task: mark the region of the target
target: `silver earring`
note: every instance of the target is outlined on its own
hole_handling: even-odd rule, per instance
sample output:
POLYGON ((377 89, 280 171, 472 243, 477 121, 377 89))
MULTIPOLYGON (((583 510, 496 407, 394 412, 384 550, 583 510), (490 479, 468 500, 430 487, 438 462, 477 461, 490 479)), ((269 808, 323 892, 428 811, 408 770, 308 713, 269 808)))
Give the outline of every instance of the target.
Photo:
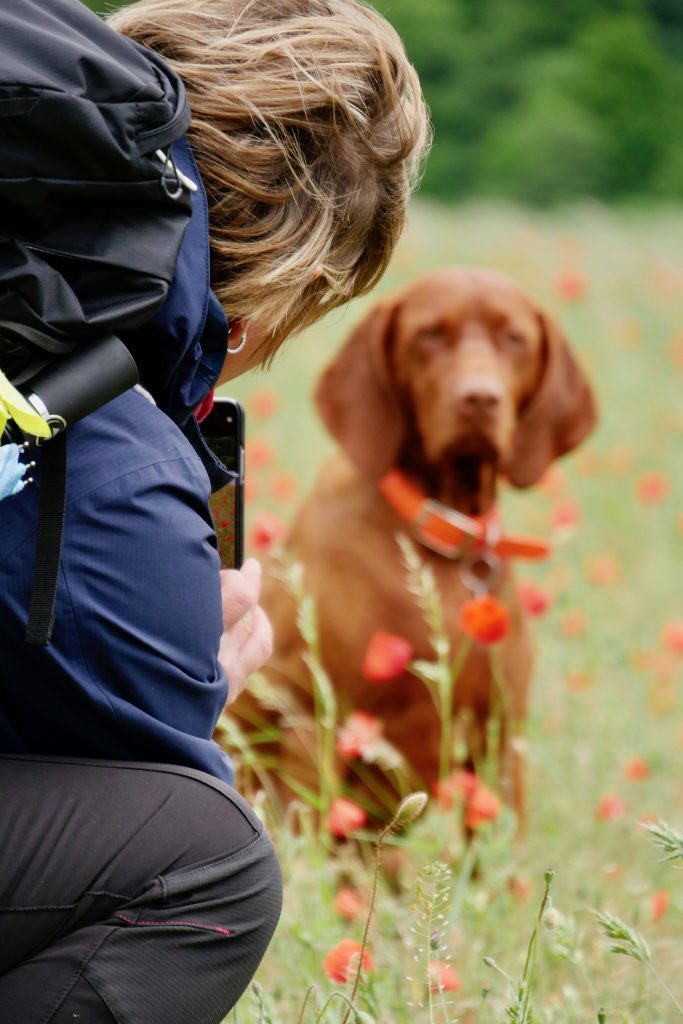
POLYGON ((241 352, 244 348, 247 342, 247 330, 245 329, 241 337, 239 344, 234 348, 230 348, 228 341, 227 355, 233 355, 241 352))

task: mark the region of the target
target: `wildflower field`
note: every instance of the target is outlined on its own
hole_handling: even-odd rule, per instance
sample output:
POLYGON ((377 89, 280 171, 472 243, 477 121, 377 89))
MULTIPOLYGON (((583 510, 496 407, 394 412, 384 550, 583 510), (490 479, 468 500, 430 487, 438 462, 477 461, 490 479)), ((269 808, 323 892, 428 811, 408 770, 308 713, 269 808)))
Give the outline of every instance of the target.
MULTIPOLYGON (((247 553, 259 555, 277 541, 332 445, 315 416, 310 397, 315 378, 372 299, 430 268, 456 263, 487 265, 512 275, 560 321, 594 384, 600 403, 600 427, 575 455, 554 465, 541 484, 527 492, 503 491, 501 505, 506 526, 558 541, 550 561, 517 569, 536 637, 537 659, 526 739, 529 825, 525 841, 516 842, 513 815, 492 802, 467 843, 461 826, 467 785, 445 787, 409 825, 402 819, 382 837, 381 856, 403 850, 401 871, 391 886, 382 874, 373 889, 377 834, 348 826, 355 840, 330 851, 329 833, 302 801, 280 821, 264 796, 255 800, 279 851, 285 882, 285 906, 279 929, 251 988, 228 1018, 236 1024, 311 1024, 315 1021, 498 1024, 506 1022, 660 1024, 683 1019, 683 770, 683 557, 683 210, 614 211, 590 204, 550 215, 491 205, 446 209, 415 203, 407 231, 380 290, 291 343, 267 374, 250 374, 228 387, 247 407, 247 553)), ((404 820, 420 810, 401 810, 404 820)))

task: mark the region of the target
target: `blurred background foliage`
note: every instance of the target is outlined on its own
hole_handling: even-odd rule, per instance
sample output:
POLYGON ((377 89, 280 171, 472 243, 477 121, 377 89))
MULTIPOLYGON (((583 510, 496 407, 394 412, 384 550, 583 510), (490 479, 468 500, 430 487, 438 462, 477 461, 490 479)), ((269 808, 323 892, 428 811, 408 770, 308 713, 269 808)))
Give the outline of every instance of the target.
MULTIPOLYGON (((537 206, 551 206, 589 195, 610 202, 683 199, 683 1, 675 0, 501 0, 376 0, 375 6, 396 26, 421 77, 435 128, 434 146, 422 184, 422 193, 447 201, 498 196, 537 206)), ((106 0, 86 0, 98 12, 117 6, 106 0)))

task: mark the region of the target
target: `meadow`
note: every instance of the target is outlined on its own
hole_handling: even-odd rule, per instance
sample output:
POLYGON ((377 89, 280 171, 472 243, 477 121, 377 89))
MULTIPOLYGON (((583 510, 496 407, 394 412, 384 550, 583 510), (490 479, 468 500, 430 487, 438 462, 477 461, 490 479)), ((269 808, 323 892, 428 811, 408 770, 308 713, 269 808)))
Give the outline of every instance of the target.
POLYGON ((353 970, 336 982, 324 957, 344 939, 362 939, 372 886, 375 835, 363 832, 334 856, 304 807, 279 820, 264 797, 256 802, 280 853, 285 883, 285 906, 279 929, 250 989, 228 1019, 236 1024, 348 1022, 500 1024, 505 1022, 659 1024, 682 1019, 683 891, 675 859, 667 862, 643 824, 660 820, 683 826, 683 591, 681 580, 683 533, 683 210, 612 210, 591 202, 549 215, 495 203, 447 209, 417 201, 412 208, 410 223, 380 289, 291 343, 267 374, 249 374, 228 387, 247 407, 248 553, 260 555, 289 520, 332 446, 316 416, 309 396, 319 372, 372 299, 429 268, 450 264, 483 264, 511 274, 560 321, 594 383, 601 406, 600 427, 575 455, 557 464, 540 485, 527 492, 504 491, 500 500, 507 527, 557 537, 556 552, 546 564, 520 566, 517 574, 542 596, 534 625, 537 653, 527 744, 530 821, 525 842, 515 842, 512 815, 506 810, 477 830, 472 846, 463 841, 460 809, 434 797, 418 820, 387 842, 400 844, 407 858, 397 887, 380 881, 367 937, 368 965, 350 1011, 342 996, 353 994, 353 970), (638 958, 612 953, 595 911, 610 912, 644 936, 650 951, 638 958), (550 868, 554 873, 548 903, 528 957, 550 868), (522 1006, 515 992, 528 959, 526 977, 534 980, 522 1006))

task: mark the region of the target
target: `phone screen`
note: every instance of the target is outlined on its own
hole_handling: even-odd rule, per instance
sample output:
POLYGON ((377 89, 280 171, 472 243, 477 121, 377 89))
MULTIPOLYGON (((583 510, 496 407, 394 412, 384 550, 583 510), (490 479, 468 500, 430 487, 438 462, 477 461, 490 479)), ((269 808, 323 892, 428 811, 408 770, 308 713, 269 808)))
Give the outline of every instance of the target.
POLYGON ((237 400, 219 397, 215 398, 213 408, 201 425, 202 433, 211 449, 233 475, 233 481, 210 496, 210 505, 214 523, 222 568, 239 568, 243 560, 243 484, 244 412, 237 400))

